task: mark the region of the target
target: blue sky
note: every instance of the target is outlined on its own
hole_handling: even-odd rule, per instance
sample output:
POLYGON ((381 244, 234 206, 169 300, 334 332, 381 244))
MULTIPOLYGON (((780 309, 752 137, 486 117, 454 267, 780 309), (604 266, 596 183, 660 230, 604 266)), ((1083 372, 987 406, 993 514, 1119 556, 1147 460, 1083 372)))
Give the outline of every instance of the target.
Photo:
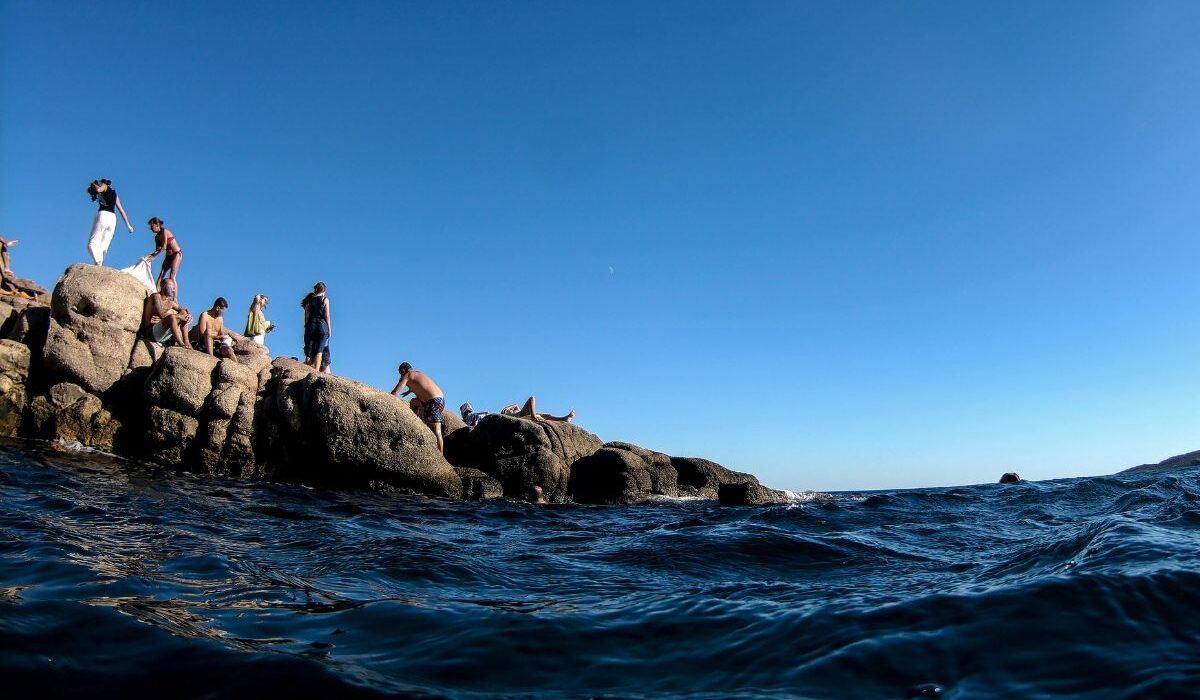
POLYGON ((136 226, 136 238, 119 226, 108 262, 124 267, 154 247, 145 220, 160 215, 183 245, 182 301, 197 310, 223 294, 239 327, 253 293, 270 295, 274 354, 300 354, 300 298, 317 279, 328 283, 334 318, 334 368, 340 374, 390 390, 398 363, 407 360, 439 380, 451 403, 493 409, 535 393, 544 411, 578 410, 580 424, 607 440, 625 440, 677 455, 705 456, 788 489, 871 489, 985 482, 1011 469, 1036 479, 1103 473, 1199 448, 1200 329, 1195 279, 1200 182, 1200 6, 1193 3, 646 3, 640 2, 36 3, 0 1, 0 233, 20 239, 13 267, 49 286, 70 263, 84 261, 93 206, 83 192, 88 180, 109 176, 136 226))

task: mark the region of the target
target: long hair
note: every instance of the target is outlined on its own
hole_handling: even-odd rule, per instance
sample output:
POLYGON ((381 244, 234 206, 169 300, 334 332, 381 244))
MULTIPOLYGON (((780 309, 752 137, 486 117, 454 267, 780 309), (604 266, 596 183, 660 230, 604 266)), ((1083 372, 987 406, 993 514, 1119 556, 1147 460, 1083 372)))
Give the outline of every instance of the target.
POLYGON ((88 185, 87 192, 93 202, 97 199, 99 192, 98 188, 101 183, 111 186, 111 181, 107 179, 101 179, 97 180, 94 180, 88 185))

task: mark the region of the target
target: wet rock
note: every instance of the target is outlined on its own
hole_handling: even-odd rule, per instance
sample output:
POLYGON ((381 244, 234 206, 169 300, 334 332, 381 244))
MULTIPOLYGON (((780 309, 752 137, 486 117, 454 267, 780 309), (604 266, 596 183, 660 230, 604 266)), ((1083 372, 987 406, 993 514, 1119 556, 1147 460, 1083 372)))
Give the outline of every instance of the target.
POLYGON ((723 505, 739 506, 766 505, 779 504, 788 502, 787 496, 784 492, 764 487, 756 481, 720 484, 718 488, 718 500, 723 505))
POLYGON ((477 469, 455 467, 455 471, 459 474, 462 484, 462 498, 472 500, 498 498, 503 496, 503 487, 498 480, 477 469))
POLYGON ((200 425, 199 420, 194 417, 166 408, 151 405, 141 447, 145 458, 165 466, 182 469, 188 465, 189 450, 198 433, 200 425))
POLYGON ((400 401, 385 392, 333 375, 324 375, 293 360, 282 358, 275 360, 270 401, 263 404, 270 413, 271 428, 267 433, 266 473, 282 477, 329 483, 360 484, 378 480, 400 491, 459 498, 463 490, 460 477, 438 451, 434 434, 400 401))
POLYGON ((1024 480, 1015 472, 1007 472, 1002 475, 999 480, 1000 484, 1020 483, 1024 480))
POLYGON ((0 340, 0 436, 13 437, 18 435, 28 402, 27 391, 27 383, 30 371, 31 354, 29 348, 23 344, 10 340, 0 340))
POLYGON ((677 472, 679 495, 711 499, 718 499, 718 490, 721 484, 734 484, 758 481, 752 475, 731 470, 715 462, 701 458, 687 457, 671 457, 671 463, 677 472))
POLYGON ((121 425, 104 406, 101 398, 87 392, 80 386, 69 383, 58 383, 51 387, 47 395, 35 397, 30 406, 30 419, 33 437, 50 440, 76 441, 86 446, 111 451, 121 425))
POLYGON ((455 431, 456 442, 452 457, 462 461, 457 466, 477 468, 500 481, 506 496, 525 500, 530 499, 533 485, 540 487, 549 502, 563 502, 569 500, 569 484, 572 465, 581 458, 591 455, 604 446, 598 437, 571 423, 529 420, 494 414, 483 417, 476 427, 465 432, 455 431))
POLYGON ((608 443, 593 454, 580 459, 571 467, 570 492, 573 500, 580 503, 634 503, 655 495, 676 496, 678 492, 677 474, 669 456, 626 443, 608 443))

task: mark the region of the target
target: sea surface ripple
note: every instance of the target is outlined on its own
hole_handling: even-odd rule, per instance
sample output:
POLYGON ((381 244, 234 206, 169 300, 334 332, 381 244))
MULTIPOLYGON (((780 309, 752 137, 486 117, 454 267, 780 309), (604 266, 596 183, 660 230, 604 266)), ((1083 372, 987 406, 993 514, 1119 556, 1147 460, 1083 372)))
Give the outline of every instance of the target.
POLYGON ((536 506, 505 501, 462 503, 196 477, 31 443, 0 444, 0 666, 7 697, 453 697, 1149 698, 1196 697, 1200 673, 1200 470, 1153 472, 1025 484, 819 495, 786 506, 740 509, 687 500, 640 506, 536 506))

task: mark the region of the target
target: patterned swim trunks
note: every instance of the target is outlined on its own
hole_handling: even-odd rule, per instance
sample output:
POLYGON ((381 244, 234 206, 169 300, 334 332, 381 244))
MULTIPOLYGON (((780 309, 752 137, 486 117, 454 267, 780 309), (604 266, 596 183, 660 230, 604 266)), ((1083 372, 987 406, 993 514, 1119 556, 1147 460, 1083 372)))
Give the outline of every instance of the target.
POLYGON ((420 414, 423 420, 428 423, 442 423, 443 419, 443 413, 445 409, 445 402, 444 397, 435 397, 426 402, 422 403, 420 410, 420 414))

